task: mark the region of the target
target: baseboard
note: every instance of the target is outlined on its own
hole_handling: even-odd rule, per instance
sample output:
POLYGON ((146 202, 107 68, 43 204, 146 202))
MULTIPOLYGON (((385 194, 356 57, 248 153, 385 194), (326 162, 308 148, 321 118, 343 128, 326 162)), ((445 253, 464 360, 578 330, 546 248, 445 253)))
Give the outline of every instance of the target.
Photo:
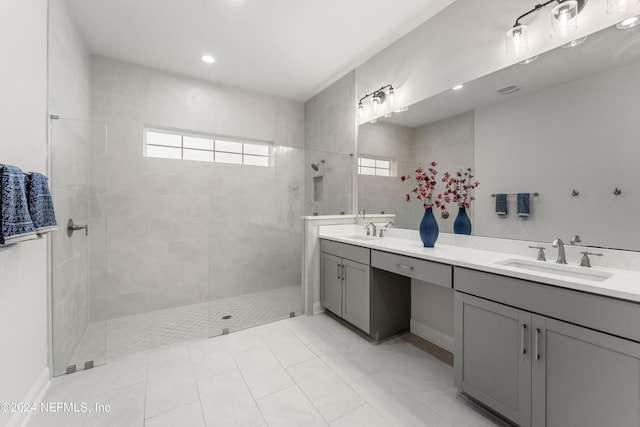
POLYGON ((410 324, 410 331, 414 334, 452 353, 454 352, 455 345, 454 344, 454 338, 444 333, 411 319, 410 324))
MULTIPOLYGON (((37 379, 21 402, 37 403, 41 402, 50 385, 49 367, 45 367, 37 379)), ((26 427, 34 411, 29 411, 27 412, 18 412, 14 413, 6 427, 26 427)))
POLYGON ((315 302, 313 305, 313 313, 314 315, 322 313, 325 311, 324 308, 320 302, 315 302))

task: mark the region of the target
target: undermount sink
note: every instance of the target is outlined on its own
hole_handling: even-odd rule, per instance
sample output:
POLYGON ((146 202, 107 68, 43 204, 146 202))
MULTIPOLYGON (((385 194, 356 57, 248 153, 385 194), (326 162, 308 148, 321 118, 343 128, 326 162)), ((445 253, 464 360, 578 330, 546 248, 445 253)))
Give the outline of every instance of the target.
POLYGON ((376 236, 360 235, 349 235, 344 237, 348 238, 362 240, 377 240, 381 237, 376 236))
POLYGON ((505 266, 517 268, 530 271, 551 274, 573 278, 595 281, 603 281, 611 277, 612 273, 600 271, 585 267, 574 266, 541 261, 533 261, 518 259, 509 259, 495 263, 505 266))

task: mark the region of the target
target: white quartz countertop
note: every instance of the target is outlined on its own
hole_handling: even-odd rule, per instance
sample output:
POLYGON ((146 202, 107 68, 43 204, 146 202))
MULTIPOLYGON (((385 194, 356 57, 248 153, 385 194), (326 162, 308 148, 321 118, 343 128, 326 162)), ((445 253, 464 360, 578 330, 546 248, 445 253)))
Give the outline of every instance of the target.
MULTIPOLYGON (((612 274, 602 282, 589 279, 570 277, 545 271, 541 272, 499 264, 507 260, 522 260, 529 263, 535 260, 535 256, 528 257, 501 252, 436 243, 436 248, 424 248, 419 240, 391 237, 387 236, 370 240, 352 237, 354 233, 345 234, 343 230, 331 231, 324 227, 320 229, 319 237, 321 238, 368 248, 451 265, 532 281, 536 282, 640 303, 640 271, 627 270, 600 266, 590 268, 570 266, 567 268, 577 271, 612 274)), ((539 263, 555 265, 553 260, 539 263)))

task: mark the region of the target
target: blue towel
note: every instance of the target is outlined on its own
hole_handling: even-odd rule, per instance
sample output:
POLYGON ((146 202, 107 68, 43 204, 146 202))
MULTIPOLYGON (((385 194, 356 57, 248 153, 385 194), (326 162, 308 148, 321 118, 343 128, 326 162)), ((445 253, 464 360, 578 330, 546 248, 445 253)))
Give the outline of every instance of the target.
POLYGON ((37 238, 34 226, 29 213, 25 189, 25 182, 24 175, 20 169, 16 167, 5 165, 0 165, 0 245, 8 245, 37 238))
POLYGON ((517 193, 517 212, 519 217, 528 217, 530 214, 530 193, 517 193))
POLYGON ((34 225, 36 234, 40 236, 46 233, 57 229, 57 225, 54 208, 46 177, 40 173, 32 172, 25 176, 26 193, 27 197, 29 213, 34 225))
POLYGON ((499 216, 507 216, 507 194, 496 194, 496 214, 499 216))

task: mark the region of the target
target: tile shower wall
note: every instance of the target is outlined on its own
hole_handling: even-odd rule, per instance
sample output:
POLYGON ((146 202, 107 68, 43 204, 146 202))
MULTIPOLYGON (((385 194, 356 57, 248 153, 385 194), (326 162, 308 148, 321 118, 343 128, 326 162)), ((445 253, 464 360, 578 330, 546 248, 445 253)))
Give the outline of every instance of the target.
POLYGON ((303 172, 304 151, 278 146, 275 155, 275 167, 240 167, 232 165, 214 164, 211 170, 211 225, 210 232, 211 298, 215 300, 289 286, 301 286, 302 251, 303 181, 303 172))
POLYGON ((356 106, 356 76, 354 70, 305 103, 305 136, 305 146, 307 153, 305 169, 305 215, 311 215, 315 213, 321 215, 330 214, 351 213, 353 200, 353 168, 355 164, 356 106), (325 160, 324 167, 317 172, 311 170, 310 163, 317 163, 321 160, 325 160), (318 198, 319 177, 322 177, 322 195, 318 198))
MULTIPOLYGON (((89 279, 88 275, 89 255, 89 239, 78 233, 71 238, 67 237, 64 227, 68 218, 73 218, 76 223, 85 224, 89 222, 89 170, 91 127, 87 122, 62 119, 52 122, 51 139, 52 149, 50 182, 60 230, 52 234, 52 296, 54 374, 64 371, 87 327, 89 314, 89 279)), ((64 2, 50 2, 49 73, 49 109, 52 114, 87 121, 90 117, 90 57, 77 30, 69 18, 64 2)))
POLYGON ((302 189, 301 172, 303 137, 303 104, 294 101, 194 79, 94 55, 92 59, 92 118, 109 125, 109 144, 106 154, 93 156, 92 178, 95 182, 96 202, 92 209, 93 220, 107 223, 108 234, 94 237, 91 251, 91 276, 108 285, 92 287, 91 300, 105 302, 94 306, 108 308, 103 312, 91 312, 91 320, 101 320, 204 301, 259 291, 285 285, 300 286, 301 242, 302 189), (291 148, 277 148, 274 168, 248 167, 143 157, 143 129, 145 125, 266 140, 291 148))
MULTIPOLYGON (((396 177, 386 177, 363 175, 358 175, 358 210, 364 209, 371 214, 383 212, 390 214, 395 214, 394 226, 398 228, 414 228, 420 221, 420 208, 417 204, 405 202, 404 196, 408 191, 409 184, 403 183, 396 177)), ((358 129, 358 139, 359 155, 397 159, 398 175, 406 174, 415 169, 416 164, 412 162, 413 156, 414 129, 407 127, 378 121, 377 123, 360 125, 358 129)))

